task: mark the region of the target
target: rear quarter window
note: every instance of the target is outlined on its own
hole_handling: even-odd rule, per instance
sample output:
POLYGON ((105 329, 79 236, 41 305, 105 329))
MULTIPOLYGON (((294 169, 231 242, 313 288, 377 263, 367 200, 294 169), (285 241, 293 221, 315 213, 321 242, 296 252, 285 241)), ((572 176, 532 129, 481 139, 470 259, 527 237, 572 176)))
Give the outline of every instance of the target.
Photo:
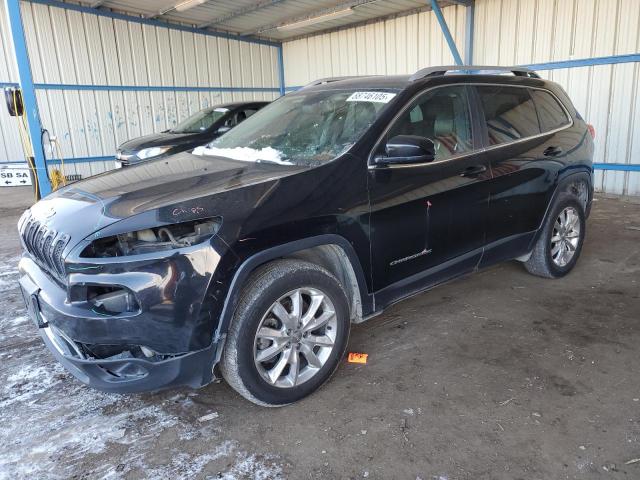
POLYGON ((547 132, 561 128, 567 125, 571 122, 565 110, 554 96, 548 92, 541 90, 529 90, 533 99, 538 112, 542 132, 547 132))
POLYGON ((477 89, 480 96, 484 113, 488 136, 490 145, 498 145, 513 142, 528 137, 537 135, 541 133, 537 114, 535 106, 527 88, 504 86, 478 86, 477 89))

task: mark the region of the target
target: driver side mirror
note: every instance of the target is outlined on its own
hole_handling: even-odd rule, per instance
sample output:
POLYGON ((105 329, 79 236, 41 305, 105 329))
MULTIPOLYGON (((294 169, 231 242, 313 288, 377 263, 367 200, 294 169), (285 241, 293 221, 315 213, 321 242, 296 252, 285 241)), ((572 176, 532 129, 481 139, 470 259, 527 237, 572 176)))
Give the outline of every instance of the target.
POLYGON ((380 155, 376 156, 375 160, 377 164, 403 164, 426 163, 433 161, 435 158, 435 146, 432 140, 424 137, 413 135, 398 135, 388 140, 385 146, 385 155, 380 155))
POLYGON ((216 131, 217 134, 221 135, 231 130, 231 127, 226 125, 221 125, 216 131))

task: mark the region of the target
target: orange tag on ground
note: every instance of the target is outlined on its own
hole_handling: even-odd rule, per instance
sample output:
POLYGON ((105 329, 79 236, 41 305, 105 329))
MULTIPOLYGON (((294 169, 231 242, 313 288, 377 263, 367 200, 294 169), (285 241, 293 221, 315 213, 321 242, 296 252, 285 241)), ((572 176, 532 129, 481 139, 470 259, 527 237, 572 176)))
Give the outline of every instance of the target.
POLYGON ((355 363, 366 364, 367 362, 368 354, 364 353, 356 353, 350 352, 348 355, 348 362, 351 363, 355 363))

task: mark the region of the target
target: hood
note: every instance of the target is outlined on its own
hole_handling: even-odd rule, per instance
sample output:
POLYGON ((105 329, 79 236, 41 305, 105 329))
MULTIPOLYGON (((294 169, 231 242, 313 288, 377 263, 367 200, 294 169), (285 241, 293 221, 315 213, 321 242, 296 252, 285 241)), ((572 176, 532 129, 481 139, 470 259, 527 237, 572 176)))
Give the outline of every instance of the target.
POLYGON ((145 148, 180 145, 187 143, 202 141, 203 145, 216 136, 211 132, 189 133, 175 133, 163 132, 161 133, 153 134, 129 140, 120 145, 119 149, 123 152, 136 152, 145 148))
POLYGON ((164 223, 170 223, 222 215, 245 202, 244 196, 259 197, 263 191, 269 191, 280 179, 309 168, 230 160, 220 157, 197 156, 187 153, 181 153, 164 159, 154 160, 123 170, 116 170, 92 177, 60 189, 31 207, 30 214, 50 229, 70 235, 72 245, 95 232, 124 219, 123 231, 140 229, 164 223))

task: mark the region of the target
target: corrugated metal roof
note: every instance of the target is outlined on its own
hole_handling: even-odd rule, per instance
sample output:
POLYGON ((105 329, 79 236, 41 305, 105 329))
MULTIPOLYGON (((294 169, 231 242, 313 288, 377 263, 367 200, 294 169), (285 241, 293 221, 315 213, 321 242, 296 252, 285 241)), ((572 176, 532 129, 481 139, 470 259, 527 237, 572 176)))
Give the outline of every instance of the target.
MULTIPOLYGON (((346 27, 400 14, 430 9, 427 0, 234 0, 207 0, 202 4, 180 12, 174 9, 160 15, 159 13, 187 0, 106 0, 100 3, 100 9, 109 9, 123 13, 129 13, 161 19, 166 21, 205 27, 210 29, 244 35, 251 35, 276 40, 284 40, 346 27), (282 31, 276 27, 279 26, 316 17, 345 9, 351 9, 352 13, 346 16, 325 20, 293 30, 282 31)), ((452 0, 440 1, 441 7, 453 4, 452 0)))

